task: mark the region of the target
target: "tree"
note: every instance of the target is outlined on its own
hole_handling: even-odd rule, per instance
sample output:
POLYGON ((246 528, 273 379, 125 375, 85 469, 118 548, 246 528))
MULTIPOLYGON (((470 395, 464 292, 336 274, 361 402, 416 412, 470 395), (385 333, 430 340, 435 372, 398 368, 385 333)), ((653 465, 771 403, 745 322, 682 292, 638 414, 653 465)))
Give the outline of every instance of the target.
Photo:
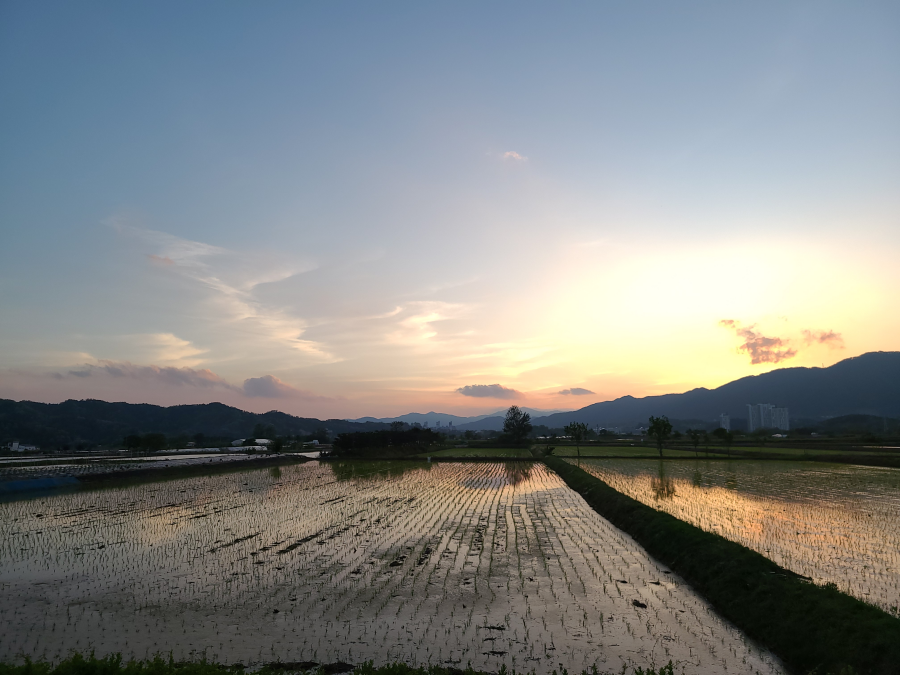
POLYGON ((527 412, 523 412, 518 406, 513 405, 508 410, 505 417, 503 429, 504 433, 511 439, 513 443, 518 445, 524 441, 533 428, 530 420, 530 416, 527 412))
POLYGON ((663 457, 663 446, 665 442, 671 434, 672 430, 672 425, 666 416, 657 417, 651 416, 649 419, 648 435, 655 439, 660 456, 663 457))
POLYGON ((730 446, 733 440, 733 433, 721 427, 716 429, 712 432, 713 436, 719 439, 726 447, 726 449, 730 449, 730 446))
POLYGON ((162 450, 166 447, 167 443, 166 437, 161 433, 148 433, 142 437, 142 445, 147 451, 154 452, 162 450))
POLYGON ((273 439, 278 435, 273 424, 265 425, 258 423, 254 426, 253 435, 254 438, 273 439))
POLYGON ((577 454, 580 460, 580 443, 586 438, 590 431, 588 427, 585 423, 578 422, 574 422, 564 427, 565 434, 575 441, 577 454))
POLYGON ((704 432, 694 429, 688 429, 686 432, 695 450, 695 456, 697 453, 698 446, 701 440, 704 435, 704 432))

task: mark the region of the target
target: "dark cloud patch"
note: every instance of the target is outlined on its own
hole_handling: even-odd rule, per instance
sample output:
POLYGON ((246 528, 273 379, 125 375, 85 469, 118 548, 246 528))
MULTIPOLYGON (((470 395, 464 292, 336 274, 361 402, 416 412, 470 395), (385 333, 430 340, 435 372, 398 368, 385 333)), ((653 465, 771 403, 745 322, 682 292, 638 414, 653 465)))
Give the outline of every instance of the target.
POLYGON ((292 398, 308 400, 335 400, 295 388, 272 375, 246 379, 241 386, 234 385, 210 370, 189 368, 163 367, 152 365, 137 365, 127 362, 100 361, 96 364, 89 364, 63 373, 57 372, 50 375, 55 379, 107 377, 121 379, 134 379, 142 382, 162 384, 170 386, 227 390, 249 398, 292 398))
POLYGON ((558 394, 565 395, 574 395, 578 396, 583 395, 592 395, 596 393, 587 389, 575 387, 559 391, 558 394))
POLYGON ((287 384, 271 374, 256 378, 249 378, 244 381, 242 389, 243 393, 249 397, 274 398, 290 398, 308 396, 303 392, 287 384))
POLYGON ((456 392, 466 396, 480 398, 513 399, 521 397, 521 393, 513 389, 505 387, 499 384, 492 384, 488 385, 468 385, 457 389, 456 392))
POLYGON ((66 375, 56 374, 57 378, 73 377, 84 378, 103 376, 134 379, 146 381, 153 381, 172 386, 186 386, 190 387, 236 389, 225 380, 213 372, 207 369, 200 369, 169 367, 161 367, 153 365, 136 365, 129 362, 100 361, 99 364, 87 364, 76 370, 70 370, 66 375))
POLYGON ((721 320, 718 325, 734 330, 737 336, 745 341, 738 347, 738 351, 744 352, 750 356, 751 364, 778 363, 797 356, 797 350, 790 346, 790 340, 777 337, 768 337, 754 330, 755 325, 743 328, 739 322, 732 320, 721 320))
POLYGON ((789 341, 776 337, 766 337, 747 327, 736 331, 745 341, 738 349, 751 356, 751 364, 776 363, 795 357, 798 351, 789 347, 789 341))
POLYGON ((845 345, 841 334, 835 332, 831 330, 827 331, 819 331, 803 330, 804 340, 807 345, 818 344, 825 344, 831 348, 836 349, 843 349, 845 345))

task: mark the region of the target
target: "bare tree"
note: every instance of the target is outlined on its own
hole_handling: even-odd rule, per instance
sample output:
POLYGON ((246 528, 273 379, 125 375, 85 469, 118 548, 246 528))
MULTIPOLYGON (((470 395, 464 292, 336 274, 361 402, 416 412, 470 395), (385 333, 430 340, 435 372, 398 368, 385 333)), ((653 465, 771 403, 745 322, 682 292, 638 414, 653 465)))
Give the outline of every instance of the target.
POLYGON ((648 435, 655 439, 660 456, 663 457, 663 446, 665 442, 670 436, 672 432, 672 425, 666 416, 656 417, 650 416, 649 421, 648 435))
POLYGON ((576 449, 579 460, 580 458, 580 444, 589 434, 589 428, 585 423, 577 422, 573 422, 565 427, 564 430, 565 434, 570 437, 576 442, 576 449))

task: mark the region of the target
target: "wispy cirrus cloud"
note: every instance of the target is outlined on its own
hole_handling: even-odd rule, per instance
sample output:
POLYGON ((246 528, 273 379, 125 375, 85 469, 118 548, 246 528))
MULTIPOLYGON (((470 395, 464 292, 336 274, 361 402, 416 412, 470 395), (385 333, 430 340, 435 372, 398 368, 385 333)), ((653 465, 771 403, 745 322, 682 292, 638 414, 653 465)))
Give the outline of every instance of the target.
POLYGON ((139 360, 151 361, 159 365, 195 367, 202 362, 202 355, 208 353, 207 349, 198 347, 190 341, 181 338, 172 333, 154 333, 120 336, 119 340, 128 342, 131 348, 136 349, 145 356, 139 360))
POLYGON ((412 345, 426 343, 438 336, 437 323, 458 318, 467 311, 467 307, 461 304, 438 301, 412 301, 381 318, 391 318, 391 328, 385 336, 386 341, 390 343, 412 345))
POLYGON ((119 233, 138 240, 154 250, 146 256, 160 271, 165 270, 212 294, 209 306, 215 308, 219 320, 240 326, 242 330, 255 332, 260 339, 281 344, 301 352, 318 362, 327 362, 336 360, 323 344, 302 337, 308 328, 307 322, 281 309, 263 303, 255 292, 262 285, 281 281, 316 268, 316 264, 311 261, 291 260, 274 253, 236 251, 133 225, 122 218, 114 217, 104 222, 119 233))
POLYGON ((583 388, 575 387, 573 388, 565 389, 558 392, 558 394, 563 395, 574 395, 578 396, 585 395, 592 395, 596 392, 583 388))
POLYGON ((842 335, 831 330, 827 331, 822 330, 818 331, 810 330, 803 330, 804 340, 807 345, 820 344, 824 344, 833 349, 842 349, 845 347, 842 335))
POLYGON ((523 395, 517 390, 505 387, 499 384, 479 385, 468 385, 457 389, 456 392, 464 396, 479 398, 512 399, 520 398, 523 395))

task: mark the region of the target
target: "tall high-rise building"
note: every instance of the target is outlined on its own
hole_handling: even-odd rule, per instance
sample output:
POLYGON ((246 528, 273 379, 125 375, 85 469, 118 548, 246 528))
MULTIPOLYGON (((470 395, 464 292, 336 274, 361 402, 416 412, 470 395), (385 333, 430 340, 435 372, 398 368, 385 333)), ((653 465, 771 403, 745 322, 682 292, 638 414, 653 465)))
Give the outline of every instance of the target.
POLYGON ((719 426, 727 431, 730 431, 730 417, 728 414, 722 413, 719 419, 719 426))
POLYGON ((789 415, 787 407, 775 408, 773 413, 774 417, 774 428, 781 430, 788 431, 789 429, 789 415))
POLYGON ((789 417, 787 408, 777 408, 772 404, 764 404, 748 404, 748 431, 752 432, 758 429, 770 429, 789 430, 789 417))
POLYGON ((747 404, 748 411, 747 422, 747 430, 751 433, 760 427, 760 417, 758 405, 747 404))

